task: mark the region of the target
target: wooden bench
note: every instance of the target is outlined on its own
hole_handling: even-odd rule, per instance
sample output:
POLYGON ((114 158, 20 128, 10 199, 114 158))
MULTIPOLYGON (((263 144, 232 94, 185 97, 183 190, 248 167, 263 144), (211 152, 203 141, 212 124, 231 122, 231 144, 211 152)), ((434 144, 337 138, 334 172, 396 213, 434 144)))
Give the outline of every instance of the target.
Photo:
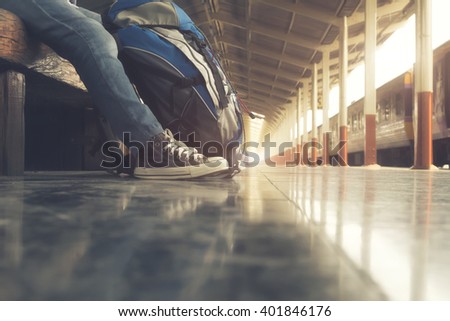
POLYGON ((60 57, 48 47, 30 37, 21 21, 18 17, 7 11, 0 9, 0 175, 17 176, 23 175, 25 155, 25 137, 24 110, 25 102, 30 93, 47 96, 47 99, 60 100, 66 105, 86 106, 90 100, 85 88, 73 66, 67 61, 60 57))

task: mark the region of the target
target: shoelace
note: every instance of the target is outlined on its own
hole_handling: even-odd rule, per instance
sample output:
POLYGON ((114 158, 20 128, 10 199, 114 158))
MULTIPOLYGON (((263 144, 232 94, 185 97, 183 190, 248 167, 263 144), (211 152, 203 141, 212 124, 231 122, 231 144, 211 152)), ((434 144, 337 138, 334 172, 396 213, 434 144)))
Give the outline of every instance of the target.
POLYGON ((168 150, 171 155, 177 155, 179 159, 188 161, 191 157, 195 162, 200 162, 204 160, 205 156, 199 153, 197 149, 189 147, 183 143, 174 139, 172 132, 167 128, 164 132, 165 137, 168 141, 168 144, 163 149, 168 150))

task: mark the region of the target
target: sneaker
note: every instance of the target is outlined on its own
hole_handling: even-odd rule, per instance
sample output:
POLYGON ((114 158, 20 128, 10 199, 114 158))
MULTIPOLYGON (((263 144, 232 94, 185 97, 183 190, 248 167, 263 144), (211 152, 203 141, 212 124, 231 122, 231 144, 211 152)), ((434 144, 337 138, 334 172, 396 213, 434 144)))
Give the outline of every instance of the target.
POLYGON ((170 130, 165 130, 164 132, 154 137, 151 141, 152 145, 148 152, 149 158, 143 164, 138 164, 134 171, 134 176, 143 179, 160 179, 169 180, 219 176, 229 172, 228 162, 223 157, 214 157, 208 158, 201 154, 194 148, 189 147, 179 141, 175 140, 170 130))

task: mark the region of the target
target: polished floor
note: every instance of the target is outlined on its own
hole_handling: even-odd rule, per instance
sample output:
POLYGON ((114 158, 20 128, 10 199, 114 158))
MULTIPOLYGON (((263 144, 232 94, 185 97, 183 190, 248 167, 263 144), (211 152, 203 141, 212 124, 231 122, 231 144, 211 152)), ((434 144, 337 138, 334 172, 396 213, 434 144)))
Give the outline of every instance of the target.
POLYGON ((174 182, 153 182, 113 177, 97 172, 71 173, 29 173, 23 179, 0 177, 0 300, 450 300, 450 171, 413 171, 405 169, 319 168, 260 168, 246 170, 231 180, 215 179, 174 182))

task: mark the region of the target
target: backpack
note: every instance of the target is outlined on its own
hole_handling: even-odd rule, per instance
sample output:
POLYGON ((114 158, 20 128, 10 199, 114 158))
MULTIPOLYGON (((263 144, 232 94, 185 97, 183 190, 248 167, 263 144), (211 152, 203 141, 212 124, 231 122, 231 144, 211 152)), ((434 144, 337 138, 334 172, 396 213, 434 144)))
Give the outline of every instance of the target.
POLYGON ((239 151, 243 138, 243 122, 240 104, 236 94, 225 74, 214 51, 205 36, 182 9, 174 3, 169 1, 139 0, 118 0, 111 7, 105 17, 108 25, 114 26, 113 34, 119 46, 119 57, 131 81, 135 86, 139 95, 152 111, 163 127, 171 130, 177 139, 192 147, 198 148, 205 156, 222 156, 228 160, 232 176, 239 171, 239 151))

